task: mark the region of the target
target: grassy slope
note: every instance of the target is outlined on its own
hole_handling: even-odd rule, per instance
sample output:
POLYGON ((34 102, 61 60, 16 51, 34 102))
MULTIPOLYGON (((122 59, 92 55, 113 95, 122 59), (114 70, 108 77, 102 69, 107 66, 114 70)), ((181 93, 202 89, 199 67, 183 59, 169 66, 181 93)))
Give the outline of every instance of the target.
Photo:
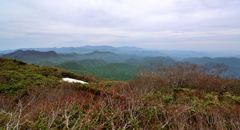
POLYGON ((68 77, 78 79, 82 79, 82 77, 70 72, 66 71, 65 70, 52 67, 47 67, 45 66, 41 67, 34 65, 25 63, 21 61, 13 60, 12 59, 0 58, 0 93, 9 94, 16 94, 17 92, 26 91, 27 87, 32 86, 46 85, 50 86, 54 86, 59 82, 61 78, 66 77, 68 77))
POLYGON ((43 62, 34 63, 35 65, 42 66, 53 66, 57 64, 58 63, 54 63, 49 61, 41 61, 43 62))

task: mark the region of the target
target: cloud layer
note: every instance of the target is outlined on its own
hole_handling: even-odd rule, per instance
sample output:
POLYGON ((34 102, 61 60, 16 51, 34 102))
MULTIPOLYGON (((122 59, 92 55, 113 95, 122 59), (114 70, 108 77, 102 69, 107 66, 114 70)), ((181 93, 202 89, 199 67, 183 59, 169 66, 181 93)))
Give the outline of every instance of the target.
POLYGON ((158 49, 191 50, 240 50, 240 0, 234 0, 169 0, 165 1, 155 0, 69 0, 43 0, 39 1, 23 0, 13 0, 9 1, 0 1, 0 38, 1 50, 9 49, 35 47, 55 47, 93 45, 134 46, 158 49))

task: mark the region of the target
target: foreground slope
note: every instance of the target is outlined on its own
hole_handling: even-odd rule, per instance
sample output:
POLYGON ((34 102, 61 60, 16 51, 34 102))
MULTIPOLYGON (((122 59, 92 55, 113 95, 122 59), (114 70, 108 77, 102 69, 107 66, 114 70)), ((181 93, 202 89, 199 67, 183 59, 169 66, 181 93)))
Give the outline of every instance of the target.
MULTIPOLYGON (((206 70, 200 70, 203 68, 187 63, 174 65, 152 70, 143 70, 131 80, 127 83, 115 84, 111 86, 100 83, 80 84, 74 84, 63 82, 54 83, 54 81, 65 75, 69 75, 75 78, 84 78, 60 69, 49 67, 40 67, 27 64, 23 62, 0 58, 1 86, 6 85, 7 89, 0 93, 0 129, 90 129, 151 129, 198 129, 202 130, 209 129, 240 129, 240 95, 239 86, 240 80, 234 79, 226 79, 222 78, 215 73, 211 74, 206 70), (30 88, 35 83, 35 92, 28 88, 25 95, 19 96, 6 96, 5 93, 11 93, 17 89, 22 89, 22 87, 30 88), (17 87, 11 87, 19 82, 12 83, 8 81, 28 81, 32 83, 27 84, 23 83, 17 87), (40 83, 42 85, 37 85, 36 83, 40 83)), ((113 81, 107 81, 109 84, 113 81)))
POLYGON ((67 77, 82 80, 84 80, 83 77, 73 73, 60 69, 57 68, 44 66, 42 67, 30 64, 25 63, 21 61, 13 60, 12 59, 0 58, 0 93, 12 95, 10 94, 16 94, 19 92, 27 91, 31 87, 39 86, 44 85, 48 85, 49 87, 54 86, 60 82, 61 78, 67 77))

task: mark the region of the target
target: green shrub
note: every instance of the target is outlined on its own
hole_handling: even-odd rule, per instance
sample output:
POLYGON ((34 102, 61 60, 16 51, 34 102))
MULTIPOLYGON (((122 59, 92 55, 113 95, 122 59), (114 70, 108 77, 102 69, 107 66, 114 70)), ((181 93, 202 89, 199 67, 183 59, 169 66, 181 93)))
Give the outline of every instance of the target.
POLYGON ((168 102, 172 101, 173 97, 171 95, 167 95, 162 97, 163 101, 165 101, 166 103, 170 103, 168 102))
POLYGON ((75 87, 77 91, 78 90, 82 90, 89 91, 93 92, 94 95, 99 95, 101 91, 102 90, 98 90, 100 89, 90 87, 90 85, 88 84, 82 84, 80 85, 75 87))

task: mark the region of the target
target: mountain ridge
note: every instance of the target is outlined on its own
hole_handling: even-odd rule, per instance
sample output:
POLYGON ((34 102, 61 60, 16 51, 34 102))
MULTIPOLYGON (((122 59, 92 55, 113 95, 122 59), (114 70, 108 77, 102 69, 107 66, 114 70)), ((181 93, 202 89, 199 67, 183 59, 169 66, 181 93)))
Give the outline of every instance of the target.
POLYGON ((119 54, 128 54, 142 57, 151 56, 169 56, 175 59, 176 60, 181 60, 185 58, 192 57, 205 57, 203 56, 212 57, 239 57, 240 53, 236 51, 227 52, 229 51, 227 51, 223 53, 222 51, 214 52, 216 51, 211 52, 203 51, 191 51, 171 50, 164 50, 148 49, 140 48, 133 46, 126 46, 116 47, 103 45, 101 46, 95 46, 85 45, 87 46, 73 47, 62 47, 58 48, 54 47, 48 48, 23 48, 10 50, 6 50, 0 51, 0 53, 5 54, 13 52, 19 50, 32 50, 45 52, 50 51, 54 51, 57 53, 68 54, 72 53, 83 54, 90 53, 96 51, 108 51, 113 52, 119 54))

